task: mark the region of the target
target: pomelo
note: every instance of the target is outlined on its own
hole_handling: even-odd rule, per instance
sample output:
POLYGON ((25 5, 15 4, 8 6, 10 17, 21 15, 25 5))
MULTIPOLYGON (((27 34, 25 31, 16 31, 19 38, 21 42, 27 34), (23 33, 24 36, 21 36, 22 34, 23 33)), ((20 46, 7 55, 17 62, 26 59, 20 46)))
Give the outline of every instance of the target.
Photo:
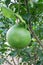
POLYGON ((7 42, 9 43, 12 48, 15 48, 20 49, 25 47, 29 44, 31 40, 31 36, 29 31, 23 27, 17 24, 16 24, 10 28, 7 32, 6 37, 7 42))

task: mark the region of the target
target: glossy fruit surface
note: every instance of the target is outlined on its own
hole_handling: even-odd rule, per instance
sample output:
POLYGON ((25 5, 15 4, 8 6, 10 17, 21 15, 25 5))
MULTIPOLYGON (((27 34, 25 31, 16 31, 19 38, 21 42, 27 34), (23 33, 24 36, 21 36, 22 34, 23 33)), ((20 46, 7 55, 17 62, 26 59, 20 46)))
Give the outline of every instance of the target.
POLYGON ((31 40, 31 36, 29 31, 22 27, 17 24, 15 24, 15 25, 11 27, 8 31, 6 35, 6 39, 9 44, 10 44, 12 48, 16 48, 20 49, 25 47, 29 44, 31 40))

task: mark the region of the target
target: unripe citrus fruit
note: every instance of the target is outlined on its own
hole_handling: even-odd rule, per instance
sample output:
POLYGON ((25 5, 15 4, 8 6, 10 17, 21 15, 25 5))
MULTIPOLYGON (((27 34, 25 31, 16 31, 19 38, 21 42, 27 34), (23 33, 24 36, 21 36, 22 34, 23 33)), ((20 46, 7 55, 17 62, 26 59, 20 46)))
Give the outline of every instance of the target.
POLYGON ((16 24, 15 25, 11 27, 8 31, 6 35, 6 39, 9 44, 10 44, 12 48, 16 48, 20 49, 25 47, 29 44, 31 40, 31 36, 29 31, 22 27, 16 24))

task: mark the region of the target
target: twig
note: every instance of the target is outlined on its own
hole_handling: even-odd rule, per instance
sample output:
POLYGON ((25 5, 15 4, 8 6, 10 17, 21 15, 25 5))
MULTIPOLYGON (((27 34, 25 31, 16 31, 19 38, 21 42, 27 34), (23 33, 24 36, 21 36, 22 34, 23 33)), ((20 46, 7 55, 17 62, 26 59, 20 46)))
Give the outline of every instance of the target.
POLYGON ((3 59, 6 61, 11 65, 13 65, 5 58, 3 59))
POLYGON ((16 65, 16 64, 13 57, 12 56, 12 60, 14 64, 15 65, 16 65))
POLYGON ((20 65, 19 62, 19 56, 18 59, 18 65, 20 65))
POLYGON ((2 59, 3 59, 7 62, 9 63, 7 64, 13 65, 5 58, 4 57, 2 53, 1 57, 2 55, 2 59))
POLYGON ((19 1, 18 10, 18 14, 20 11, 20 0, 19 1))

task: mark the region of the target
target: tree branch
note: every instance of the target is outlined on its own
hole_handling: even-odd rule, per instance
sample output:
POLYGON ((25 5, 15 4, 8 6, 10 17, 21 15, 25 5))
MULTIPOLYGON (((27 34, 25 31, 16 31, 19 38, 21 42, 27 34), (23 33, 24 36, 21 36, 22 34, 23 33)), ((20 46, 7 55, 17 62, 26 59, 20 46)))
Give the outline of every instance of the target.
POLYGON ((8 64, 12 65, 5 57, 4 59, 7 63, 8 61, 8 64))
POLYGON ((0 56, 2 56, 2 60, 3 59, 7 62, 8 62, 9 65, 12 65, 7 59, 6 57, 5 59, 3 54, 0 56))
POLYGON ((12 58, 14 65, 16 65, 16 64, 13 57, 12 58))
MULTIPOLYGON (((30 16, 29 23, 29 27, 32 34, 37 41, 43 49, 43 44, 42 46, 41 42, 35 33, 32 28, 32 25, 30 19, 31 21, 31 17, 30 16)), ((29 0, 24 0, 26 1, 27 11, 29 13, 28 1, 29 0)))
POLYGON ((27 9, 28 14, 29 12, 28 1, 29 0, 25 0, 25 5, 27 9))
POLYGON ((33 30, 32 27, 31 23, 30 22, 29 27, 31 32, 34 37, 43 49, 43 44, 42 46, 41 42, 38 37, 33 30))

